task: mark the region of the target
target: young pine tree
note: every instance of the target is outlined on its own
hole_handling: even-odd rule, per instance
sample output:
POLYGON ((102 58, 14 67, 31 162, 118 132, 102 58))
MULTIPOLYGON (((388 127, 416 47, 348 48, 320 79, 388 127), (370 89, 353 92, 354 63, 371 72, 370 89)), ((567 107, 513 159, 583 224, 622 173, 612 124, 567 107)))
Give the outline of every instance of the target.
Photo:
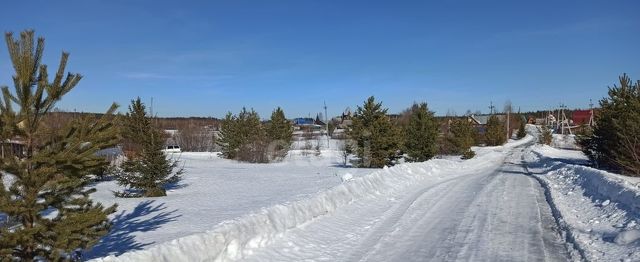
POLYGON ((485 141, 488 146, 496 146, 504 144, 506 141, 506 132, 505 127, 500 121, 497 116, 494 115, 489 118, 487 123, 485 137, 485 141))
POLYGON ((269 161, 266 153, 267 147, 267 135, 258 115, 252 108, 250 112, 244 107, 236 117, 229 112, 221 124, 221 129, 220 138, 217 142, 222 148, 222 154, 225 158, 254 163, 264 163, 269 161))
POLYGON ((346 167, 348 163, 349 157, 353 152, 353 150, 352 141, 348 139, 344 139, 343 142, 340 147, 340 151, 343 162, 343 166, 346 167))
POLYGON ((450 130, 450 134, 449 138, 451 143, 454 147, 456 152, 462 154, 462 159, 469 159, 475 157, 475 152, 472 151, 471 148, 475 143, 475 137, 477 132, 473 126, 468 120, 464 119, 456 119, 451 123, 450 130))
POLYGON ((177 167, 179 162, 176 160, 168 159, 163 151, 165 144, 165 136, 163 132, 152 124, 150 119, 146 114, 146 109, 140 98, 132 101, 129 107, 129 111, 123 121, 123 136, 137 145, 139 151, 130 153, 122 166, 122 172, 117 176, 117 180, 120 185, 127 187, 137 192, 116 193, 120 196, 135 197, 139 196, 150 197, 166 196, 166 186, 178 182, 181 178, 183 171, 181 168, 174 172, 177 167))
POLYGON ((603 98, 600 102, 601 109, 596 119, 597 124, 593 129, 593 135, 583 143, 583 147, 588 156, 599 166, 613 169, 627 175, 640 176, 640 81, 634 82, 625 74, 619 77, 620 86, 615 85, 609 88, 608 93, 609 97, 603 98))
POLYGON ((353 118, 353 123, 351 129, 348 133, 351 139, 355 141, 356 150, 356 154, 361 160, 360 167, 382 167, 386 165, 392 165, 394 160, 398 158, 398 153, 400 142, 400 133, 398 129, 390 123, 389 119, 386 114, 387 109, 383 109, 381 103, 376 103, 373 96, 367 99, 362 107, 358 107, 353 118))
POLYGON ((279 106, 272 113, 271 117, 270 122, 266 129, 266 133, 270 148, 269 149, 270 159, 280 159, 285 157, 288 151, 291 146, 293 138, 293 126, 291 122, 287 120, 283 111, 279 106))
POLYGON ((426 161, 432 158, 436 155, 438 148, 436 141, 438 134, 438 126, 433 116, 433 112, 429 111, 426 103, 419 104, 415 104, 412 108, 408 123, 404 129, 404 147, 410 161, 415 161, 419 162, 426 161))
POLYGON ((107 208, 90 200, 89 195, 96 190, 89 187, 90 175, 108 162, 94 154, 98 151, 113 146, 117 143, 117 132, 112 123, 113 113, 117 107, 114 103, 102 118, 88 118, 76 119, 65 127, 53 133, 44 131, 43 118, 51 112, 57 102, 77 85, 81 78, 79 74, 64 73, 69 53, 63 53, 60 63, 52 82, 49 81, 47 66, 41 63, 44 47, 44 39, 40 38, 34 43, 34 31, 21 32, 20 40, 15 40, 10 32, 5 36, 15 73, 13 80, 15 91, 11 92, 8 87, 2 87, 4 101, 0 103, 3 138, 21 138, 24 142, 24 156, 4 156, 0 161, 0 211, 21 223, 13 229, 0 228, 0 256, 5 261, 61 260, 70 259, 74 250, 90 248, 108 231, 110 224, 106 216, 115 211, 115 205, 107 208), (12 180, 2 179, 8 175, 12 180), (12 181, 6 185, 2 181, 12 181))
POLYGON ((230 112, 228 112, 225 117, 220 124, 220 133, 218 138, 215 142, 222 148, 221 152, 223 157, 229 159, 236 159, 240 148, 242 146, 242 142, 238 125, 237 117, 230 112))
POLYGON ((552 133, 550 129, 545 125, 542 125, 541 132, 538 139, 540 144, 550 145, 552 142, 552 133))
POLYGON ((526 132, 525 127, 525 122, 524 120, 520 120, 520 123, 517 134, 516 134, 518 139, 521 139, 525 137, 527 133, 526 132))

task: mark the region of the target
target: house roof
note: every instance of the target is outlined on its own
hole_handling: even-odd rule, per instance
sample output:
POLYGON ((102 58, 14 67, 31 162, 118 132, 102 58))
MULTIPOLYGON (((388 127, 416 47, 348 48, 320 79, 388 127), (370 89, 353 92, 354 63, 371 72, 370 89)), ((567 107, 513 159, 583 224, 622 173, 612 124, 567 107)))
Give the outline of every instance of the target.
POLYGON ((492 115, 486 114, 488 115, 472 115, 470 116, 473 121, 477 124, 484 125, 486 125, 488 121, 491 116, 496 116, 501 122, 505 121, 506 117, 506 115, 502 114, 496 114, 492 115))
POLYGON ((294 125, 313 125, 314 123, 314 119, 312 118, 296 118, 292 121, 294 125))

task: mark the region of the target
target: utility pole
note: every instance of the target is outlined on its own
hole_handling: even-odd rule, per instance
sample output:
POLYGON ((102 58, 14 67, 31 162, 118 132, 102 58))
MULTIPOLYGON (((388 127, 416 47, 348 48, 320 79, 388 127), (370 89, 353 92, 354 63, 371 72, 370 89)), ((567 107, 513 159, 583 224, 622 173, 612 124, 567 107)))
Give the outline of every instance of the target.
POLYGON ((564 120, 563 116, 562 118, 560 117, 564 115, 564 105, 562 102, 559 106, 559 120, 561 134, 565 135, 564 134, 564 120))
POLYGON ((560 107, 562 107, 562 104, 559 104, 559 108, 557 109, 557 113, 556 128, 557 130, 561 128, 561 122, 560 111, 560 107))
POLYGON ((506 141, 508 141, 510 137, 509 134, 510 136, 510 117, 511 107, 510 105, 507 111, 506 127, 507 127, 506 137, 506 141))
POLYGON ((327 149, 329 149, 330 145, 329 127, 328 124, 329 124, 328 120, 328 116, 327 111, 326 101, 323 101, 324 104, 325 118, 326 133, 327 137, 327 149))
POLYGON ((490 115, 493 115, 495 106, 494 107, 492 101, 490 101, 490 105, 489 107, 490 111, 490 115))

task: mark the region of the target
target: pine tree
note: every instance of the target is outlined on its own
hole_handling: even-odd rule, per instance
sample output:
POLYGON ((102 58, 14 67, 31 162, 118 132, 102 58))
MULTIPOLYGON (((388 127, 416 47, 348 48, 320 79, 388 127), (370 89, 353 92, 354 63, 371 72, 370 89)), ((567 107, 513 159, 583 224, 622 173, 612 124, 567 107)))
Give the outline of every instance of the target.
POLYGON ((541 144, 550 145, 552 142, 552 133, 550 129, 545 125, 542 125, 541 132, 541 133, 538 140, 541 144))
POLYGON ((438 147, 436 141, 438 134, 438 126, 433 116, 433 112, 429 111, 426 103, 422 103, 420 104, 414 104, 412 107, 411 113, 408 124, 404 127, 404 147, 410 161, 417 161, 419 162, 426 161, 432 158, 436 155, 438 147))
POLYGON ((497 116, 494 115, 489 118, 486 126, 485 141, 488 146, 496 146, 504 144, 506 141, 506 134, 505 127, 500 121, 497 116))
POLYGON ((220 124, 220 133, 216 143, 221 146, 221 152, 223 157, 229 159, 236 159, 240 148, 242 146, 242 142, 238 125, 237 117, 230 112, 228 112, 225 117, 220 124))
POLYGON ((41 63, 44 47, 44 38, 39 38, 34 42, 34 31, 23 31, 17 41, 10 32, 5 35, 9 53, 15 72, 14 79, 15 93, 11 92, 8 87, 2 87, 4 101, 0 102, 0 110, 2 122, 2 135, 6 138, 20 138, 24 140, 24 157, 6 156, 0 160, 1 177, 8 176, 13 178, 11 184, 4 184, 5 179, 0 178, 0 208, 1 212, 20 221, 20 225, 12 230, 0 228, 0 255, 4 261, 62 260, 70 259, 74 250, 89 248, 108 232, 110 224, 106 215, 115 212, 115 205, 107 208, 90 200, 89 195, 96 189, 88 188, 92 173, 107 164, 106 159, 94 155, 97 151, 114 146, 117 141, 117 133, 112 123, 113 113, 117 107, 114 103, 101 118, 85 118, 75 119, 65 127, 54 132, 47 132, 42 120, 66 94, 70 92, 82 78, 80 74, 64 74, 69 54, 63 53, 53 81, 49 82, 47 66, 41 63))
POLYGON ((608 97, 600 100, 600 105, 601 109, 596 117, 596 121, 597 125, 593 128, 593 134, 590 138, 582 139, 581 143, 585 152, 598 166, 617 170, 627 175, 640 176, 640 81, 634 82, 624 73, 619 79, 620 86, 615 85, 608 90, 608 97))
POLYGON ((235 116, 229 112, 221 124, 221 131, 218 143, 222 148, 222 154, 225 158, 254 163, 264 163, 268 162, 268 157, 266 153, 267 149, 267 135, 258 115, 252 108, 250 112, 244 107, 241 112, 235 116))
POLYGON ((292 143, 293 137, 293 126, 291 122, 287 120, 283 111, 279 106, 272 113, 269 125, 267 126, 266 131, 267 137, 269 141, 269 149, 270 159, 280 159, 286 156, 290 147, 292 143))
POLYGON ((450 128, 450 135, 449 139, 455 148, 456 152, 463 155, 462 158, 467 159, 473 158, 475 154, 471 149, 475 142, 476 131, 472 124, 466 119, 457 119, 452 121, 450 128))
POLYGON ((122 171, 117 177, 118 184, 125 186, 135 191, 133 192, 118 192, 117 196, 136 197, 140 196, 151 197, 166 196, 166 192, 165 187, 171 184, 176 183, 180 180, 184 169, 179 169, 174 172, 177 167, 179 162, 176 160, 168 159, 163 150, 165 143, 165 136, 162 130, 155 127, 147 116, 145 107, 140 98, 132 101, 129 107, 129 111, 124 119, 123 130, 123 136, 133 142, 140 150, 127 156, 128 159, 123 163, 122 171))
POLYGON ((517 138, 520 139, 524 138, 526 135, 527 134, 525 128, 525 121, 521 120, 520 119, 520 123, 519 128, 517 134, 517 138))
POLYGON ((387 109, 383 109, 381 103, 376 103, 373 96, 367 99, 362 107, 359 106, 354 114, 352 126, 348 133, 351 138, 355 141, 356 147, 356 154, 361 160, 360 167, 382 167, 386 165, 393 165, 398 156, 398 152, 400 143, 400 133, 398 129, 390 123, 387 113, 387 109))

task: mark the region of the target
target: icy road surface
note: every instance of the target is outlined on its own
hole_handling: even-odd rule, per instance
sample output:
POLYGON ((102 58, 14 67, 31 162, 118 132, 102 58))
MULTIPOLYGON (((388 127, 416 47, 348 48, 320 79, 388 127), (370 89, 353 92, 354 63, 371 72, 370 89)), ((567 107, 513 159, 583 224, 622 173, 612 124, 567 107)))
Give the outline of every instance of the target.
POLYGON ((331 216, 321 216, 297 228, 287 231, 270 245, 256 249, 244 259, 251 261, 410 261, 567 261, 568 253, 556 229, 556 224, 548 204, 545 200, 543 189, 536 180, 528 176, 521 160, 525 145, 509 150, 503 164, 497 168, 482 171, 461 169, 459 174, 435 184, 418 183, 397 194, 359 200, 336 211, 331 216))

